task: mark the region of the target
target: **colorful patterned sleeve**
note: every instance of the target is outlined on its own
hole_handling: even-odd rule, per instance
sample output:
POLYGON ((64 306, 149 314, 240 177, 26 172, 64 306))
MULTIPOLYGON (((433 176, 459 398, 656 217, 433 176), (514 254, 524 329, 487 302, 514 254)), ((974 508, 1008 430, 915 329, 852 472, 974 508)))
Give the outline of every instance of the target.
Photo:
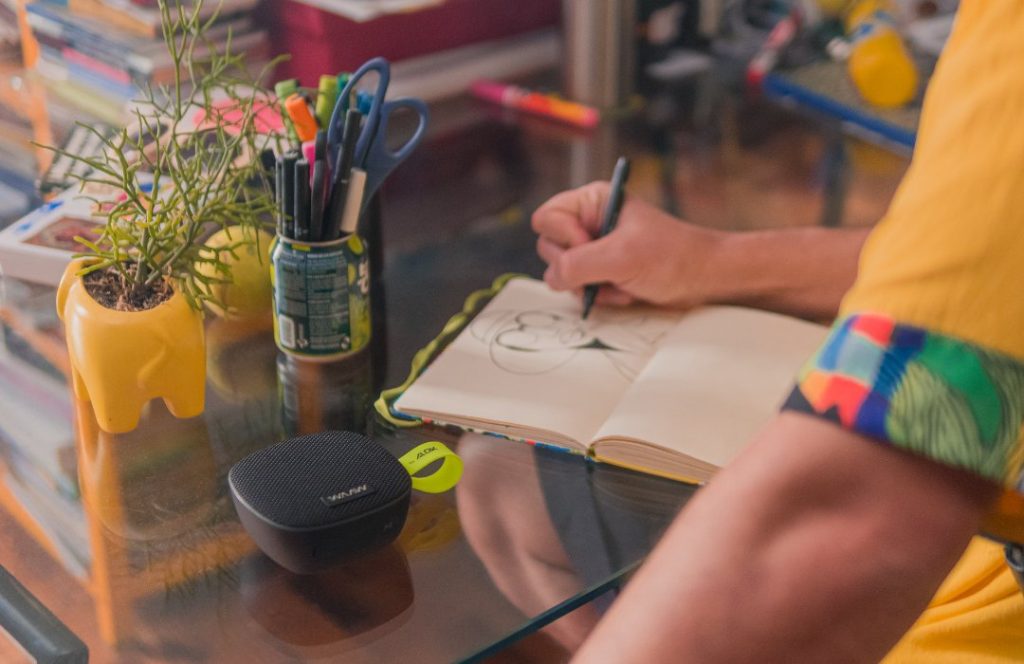
POLYGON ((861 254, 856 281, 841 303, 838 321, 826 343, 804 368, 785 408, 818 415, 872 439, 984 477, 1005 488, 983 528, 988 535, 1024 542, 1024 486, 1020 485, 1024 453, 1024 299, 1021 276, 1024 260, 1024 69, 1024 3, 962 0, 951 36, 928 85, 912 162, 885 216, 871 234, 861 254))
POLYGON ((910 325, 899 324, 886 315, 863 313, 849 315, 838 322, 820 351, 805 365, 784 408, 819 416, 888 445, 918 453, 945 464, 971 471, 1010 489, 1018 488, 1022 467, 1021 428, 1024 421, 1024 362, 967 342, 910 325))

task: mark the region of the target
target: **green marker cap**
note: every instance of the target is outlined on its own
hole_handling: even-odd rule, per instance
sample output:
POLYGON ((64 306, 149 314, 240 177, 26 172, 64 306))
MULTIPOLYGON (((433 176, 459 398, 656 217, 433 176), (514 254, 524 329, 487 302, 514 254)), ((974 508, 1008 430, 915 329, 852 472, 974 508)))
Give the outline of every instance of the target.
POLYGON ((327 127, 334 109, 338 93, 337 78, 331 75, 322 75, 319 80, 318 93, 315 108, 315 112, 321 128, 327 127))
POLYGON ((275 84, 275 94, 279 100, 283 102, 287 98, 298 91, 298 80, 293 78, 279 81, 275 84))

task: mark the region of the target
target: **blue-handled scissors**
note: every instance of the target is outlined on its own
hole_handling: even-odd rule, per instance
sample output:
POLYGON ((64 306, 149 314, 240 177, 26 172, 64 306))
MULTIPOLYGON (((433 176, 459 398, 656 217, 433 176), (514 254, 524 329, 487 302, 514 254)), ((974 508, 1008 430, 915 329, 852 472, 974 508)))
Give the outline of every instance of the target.
POLYGON ((369 73, 376 72, 378 76, 376 88, 373 94, 370 108, 364 119, 361 132, 356 146, 354 164, 359 165, 364 164, 371 143, 378 132, 382 107, 390 80, 390 64, 386 59, 379 57, 367 61, 352 75, 339 95, 327 129, 327 140, 330 163, 335 164, 343 139, 345 116, 349 106, 349 100, 358 83, 369 73))
MULTIPOLYGON (((363 200, 365 205, 373 196, 390 173, 413 152, 422 140, 425 134, 429 116, 428 108, 422 100, 413 98, 402 98, 397 100, 384 102, 380 108, 376 134, 369 143, 365 159, 360 163, 367 174, 363 200), (388 145, 388 125, 391 114, 400 109, 407 109, 417 116, 418 124, 410 137, 398 147, 392 150, 388 145)), ((357 160, 356 165, 360 165, 357 160)))

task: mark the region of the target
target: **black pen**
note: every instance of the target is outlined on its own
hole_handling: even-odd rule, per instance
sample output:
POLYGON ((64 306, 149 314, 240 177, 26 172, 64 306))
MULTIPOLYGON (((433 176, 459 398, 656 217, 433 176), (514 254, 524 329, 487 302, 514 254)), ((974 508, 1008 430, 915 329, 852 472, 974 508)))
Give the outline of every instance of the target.
POLYGON ((300 241, 310 241, 310 164, 306 159, 301 158, 295 163, 294 172, 294 214, 295 232, 294 239, 300 241))
POLYGON ((315 160, 323 160, 327 158, 327 132, 321 129, 317 131, 314 144, 314 156, 315 160))
POLYGON ((282 158, 278 158, 275 162, 275 170, 274 191, 276 214, 276 230, 278 235, 282 237, 286 237, 285 223, 287 216, 284 201, 284 162, 282 158))
POLYGON ((351 169, 353 165, 355 150, 360 134, 360 123, 363 116, 355 109, 349 109, 346 115, 342 139, 332 173, 333 182, 326 214, 324 238, 328 241, 332 240, 339 236, 343 218, 351 169))
MULTIPOLYGON (((329 190, 332 184, 331 180, 330 171, 331 165, 329 161, 327 146, 327 132, 322 129, 318 131, 314 140, 314 147, 312 157, 307 152, 305 156, 309 159, 311 166, 311 174, 315 167, 315 162, 320 161, 324 161, 324 174, 325 180, 324 184, 325 194, 329 194, 329 190)), ((326 197, 324 205, 326 206, 326 197)))
POLYGON ((295 224, 296 224, 295 209, 295 184, 294 173, 295 165, 301 155, 296 151, 292 150, 285 153, 283 157, 284 164, 283 208, 285 217, 283 226, 285 230, 284 236, 290 239, 295 239, 296 235, 295 224))
POLYGON ((326 174, 326 160, 316 160, 313 165, 312 176, 309 227, 309 240, 313 242, 319 242, 327 239, 322 236, 323 230, 323 216, 325 196, 326 174))
MULTIPOLYGON (((615 228, 624 198, 624 188, 630 172, 630 161, 625 157, 620 157, 616 163, 612 177, 610 195, 604 211, 604 216, 599 231, 598 238, 605 236, 615 228)), ((590 284, 584 287, 582 319, 586 320, 593 305, 599 289, 599 284, 590 284)))

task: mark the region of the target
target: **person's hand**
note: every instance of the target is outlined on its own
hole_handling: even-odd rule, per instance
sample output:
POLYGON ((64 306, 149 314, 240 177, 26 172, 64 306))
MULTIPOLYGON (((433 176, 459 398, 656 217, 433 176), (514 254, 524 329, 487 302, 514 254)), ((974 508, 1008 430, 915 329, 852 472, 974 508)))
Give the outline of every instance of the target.
POLYGON ((538 233, 537 251, 548 266, 543 278, 553 289, 581 291, 586 284, 602 283, 597 299, 600 304, 626 305, 638 300, 662 306, 690 307, 705 303, 712 275, 708 274, 707 260, 719 243, 722 233, 688 224, 633 196, 626 197, 615 229, 605 237, 596 239, 611 188, 608 182, 595 182, 556 195, 535 211, 532 218, 533 229, 538 233))

